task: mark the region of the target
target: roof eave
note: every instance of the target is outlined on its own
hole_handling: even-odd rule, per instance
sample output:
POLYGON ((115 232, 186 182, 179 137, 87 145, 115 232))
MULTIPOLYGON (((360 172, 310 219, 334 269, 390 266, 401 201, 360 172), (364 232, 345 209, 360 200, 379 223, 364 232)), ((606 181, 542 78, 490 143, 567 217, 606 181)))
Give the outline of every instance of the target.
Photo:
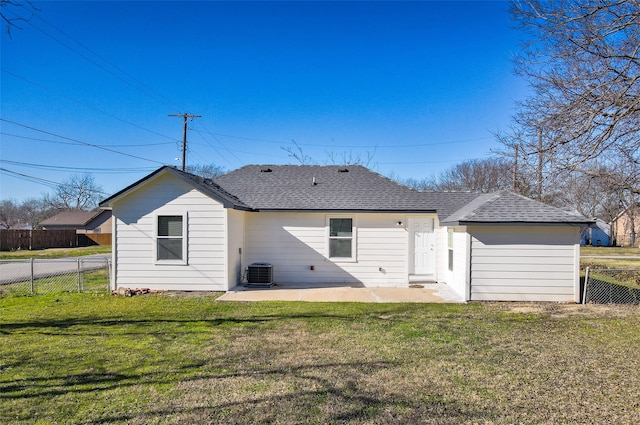
POLYGON ((259 212, 285 212, 308 213, 382 213, 409 214, 436 214, 436 209, 430 209, 427 210, 423 209, 416 210, 412 209, 333 209, 311 208, 307 209, 303 208, 290 209, 274 208, 257 208, 250 211, 259 212))
POLYGON ((440 225, 447 226, 519 226, 577 226, 589 225, 593 223, 593 221, 443 221, 440 225))
POLYGON ((213 192, 205 193, 192 181, 173 167, 169 166, 163 166, 153 172, 99 203, 99 207, 102 209, 112 209, 112 203, 125 196, 134 190, 139 186, 147 183, 164 173, 168 173, 184 182, 204 194, 215 199, 222 204, 224 208, 246 211, 253 211, 250 207, 240 204, 236 204, 221 196, 216 196, 213 192))

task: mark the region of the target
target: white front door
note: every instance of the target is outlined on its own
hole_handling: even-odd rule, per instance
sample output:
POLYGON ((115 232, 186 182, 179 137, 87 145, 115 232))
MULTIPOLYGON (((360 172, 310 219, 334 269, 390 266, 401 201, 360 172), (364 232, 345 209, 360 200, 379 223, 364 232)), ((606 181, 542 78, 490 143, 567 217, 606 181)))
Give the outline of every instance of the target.
POLYGON ((435 254, 434 219, 430 218, 414 219, 409 219, 410 245, 411 257, 410 274, 419 275, 434 275, 435 254))

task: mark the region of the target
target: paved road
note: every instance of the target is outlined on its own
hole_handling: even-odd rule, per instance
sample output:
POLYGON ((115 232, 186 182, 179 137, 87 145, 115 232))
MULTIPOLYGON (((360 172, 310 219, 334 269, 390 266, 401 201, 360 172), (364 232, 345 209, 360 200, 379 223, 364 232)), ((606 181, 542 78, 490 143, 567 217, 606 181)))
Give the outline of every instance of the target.
MULTIPOLYGON (((89 256, 64 258, 58 259, 33 259, 33 279, 77 273, 80 266, 80 271, 86 271, 104 268, 107 260, 111 258, 111 254, 98 254, 89 256)), ((28 281, 31 279, 31 260, 0 260, 0 285, 28 281)))

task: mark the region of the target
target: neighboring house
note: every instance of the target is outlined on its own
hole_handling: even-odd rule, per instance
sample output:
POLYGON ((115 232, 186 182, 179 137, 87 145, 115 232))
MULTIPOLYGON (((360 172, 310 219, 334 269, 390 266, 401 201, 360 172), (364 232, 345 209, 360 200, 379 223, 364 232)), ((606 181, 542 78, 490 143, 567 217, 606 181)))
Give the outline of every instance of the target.
POLYGON ((611 236, 613 243, 617 246, 627 247, 631 246, 636 247, 636 246, 640 247, 640 205, 635 205, 626 209, 617 216, 611 223, 611 236))
POLYGON ((245 282, 248 266, 257 263, 270 264, 273 278, 276 283, 341 284, 364 286, 406 286, 412 282, 445 282, 467 300, 579 301, 579 252, 580 228, 592 221, 506 191, 487 194, 417 192, 360 166, 267 166, 249 165, 211 180, 205 179, 165 166, 103 201, 101 207, 113 211, 113 287, 226 291, 245 282))
POLYGON ((44 230, 76 230, 76 234, 85 235, 96 243, 103 245, 109 245, 111 242, 112 220, 111 210, 99 210, 95 211, 69 211, 61 212, 39 223, 44 230))
POLYGON ((610 225, 600 219, 595 219, 595 222, 587 227, 584 227, 581 232, 581 245, 604 246, 611 246, 610 229, 610 225))

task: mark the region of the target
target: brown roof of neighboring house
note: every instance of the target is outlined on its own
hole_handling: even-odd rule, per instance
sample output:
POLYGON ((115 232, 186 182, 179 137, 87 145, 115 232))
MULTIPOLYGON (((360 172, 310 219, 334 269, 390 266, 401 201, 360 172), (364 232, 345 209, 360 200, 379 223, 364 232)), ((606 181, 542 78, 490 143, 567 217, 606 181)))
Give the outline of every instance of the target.
POLYGON ((40 225, 45 226, 84 226, 87 224, 99 215, 105 211, 99 210, 97 211, 69 211, 61 212, 51 217, 40 222, 40 225))

